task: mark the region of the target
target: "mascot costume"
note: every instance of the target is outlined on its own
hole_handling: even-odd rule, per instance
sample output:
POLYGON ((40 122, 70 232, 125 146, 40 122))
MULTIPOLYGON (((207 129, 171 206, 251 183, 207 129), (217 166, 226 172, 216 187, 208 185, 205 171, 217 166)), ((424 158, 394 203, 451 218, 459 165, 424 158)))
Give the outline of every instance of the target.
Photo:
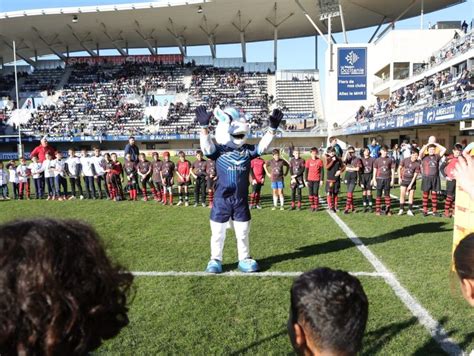
POLYGON ((235 109, 230 107, 223 110, 216 108, 213 113, 207 111, 206 106, 199 106, 196 110, 196 118, 201 127, 200 140, 201 149, 207 157, 216 161, 217 178, 214 201, 210 216, 211 238, 211 257, 206 269, 207 273, 222 273, 222 259, 226 230, 229 225, 234 229, 237 242, 238 256, 239 261, 238 267, 241 272, 256 272, 259 268, 257 262, 250 257, 249 247, 250 213, 248 202, 248 191, 250 167, 250 161, 254 158, 260 156, 269 146, 283 117, 281 110, 275 109, 269 119, 269 129, 257 145, 246 144, 250 129, 246 119, 235 109), (216 129, 216 144, 214 144, 208 130, 210 120, 213 115, 218 121, 216 129))

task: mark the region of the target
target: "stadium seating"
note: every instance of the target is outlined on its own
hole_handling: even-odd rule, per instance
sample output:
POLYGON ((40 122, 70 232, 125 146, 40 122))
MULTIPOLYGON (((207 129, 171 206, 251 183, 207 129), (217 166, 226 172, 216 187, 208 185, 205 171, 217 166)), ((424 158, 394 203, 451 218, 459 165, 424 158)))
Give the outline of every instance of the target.
MULTIPOLYGON (((245 72, 240 68, 218 68, 210 66, 174 65, 165 65, 154 63, 127 63, 120 65, 109 63, 101 63, 100 65, 76 64, 64 68, 36 70, 21 82, 20 97, 24 98, 21 104, 29 98, 35 98, 35 111, 29 124, 21 128, 26 135, 80 136, 87 135, 125 135, 193 133, 198 131, 194 114, 195 108, 199 105, 205 105, 209 107, 232 105, 243 110, 250 122, 252 130, 258 130, 265 124, 270 105, 276 102, 283 107, 285 112, 295 118, 307 118, 315 113, 314 82, 310 80, 275 81, 269 81, 269 73, 245 72), (44 90, 56 98, 52 101, 36 100, 44 90), (274 95, 269 95, 269 85, 274 95)), ((1 90, 11 91, 11 80, 3 82, 1 90)), ((4 110, 3 114, 8 116, 8 112, 4 110)))

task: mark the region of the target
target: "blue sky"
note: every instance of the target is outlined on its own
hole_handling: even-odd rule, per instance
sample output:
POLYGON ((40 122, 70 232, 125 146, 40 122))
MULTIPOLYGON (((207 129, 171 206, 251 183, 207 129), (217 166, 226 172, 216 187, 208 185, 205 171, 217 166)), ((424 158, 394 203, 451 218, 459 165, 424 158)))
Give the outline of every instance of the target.
MULTIPOLYGON (((315 65, 315 37, 306 37, 288 40, 280 40, 278 44, 278 69, 313 69, 315 65)), ((81 0, 75 1, 53 0, 44 1, 38 0, 0 0, 0 12, 49 7, 58 7, 115 4, 120 3, 131 3, 131 0, 81 0)), ((427 28, 429 23, 433 24, 438 21, 455 20, 466 20, 469 24, 474 17, 474 0, 467 0, 466 2, 446 9, 424 15, 424 28, 427 28)), ((252 62, 273 61, 273 40, 255 43, 249 43, 247 49, 247 61, 252 62)), ((347 32, 349 43, 364 43, 368 41, 375 27, 347 32)), ((240 44, 217 46, 217 57, 240 57, 241 53, 240 44)), ((420 28, 420 17, 416 17, 396 23, 396 29, 409 29, 420 28)), ((320 38, 318 44, 318 63, 320 69, 324 68, 324 55, 327 44, 320 38)), ((210 55, 210 51, 208 46, 188 47, 188 55, 210 55)), ((179 53, 177 48, 162 49, 159 53, 179 53)), ((342 41, 342 34, 335 34, 336 42, 342 41)), ((324 81, 323 75, 320 80, 324 81)))

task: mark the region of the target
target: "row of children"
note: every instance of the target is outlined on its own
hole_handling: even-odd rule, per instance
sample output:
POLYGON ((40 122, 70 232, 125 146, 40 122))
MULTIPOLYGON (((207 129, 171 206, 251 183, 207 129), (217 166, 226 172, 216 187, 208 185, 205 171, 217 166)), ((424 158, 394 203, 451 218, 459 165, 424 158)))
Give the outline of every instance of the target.
MULTIPOLYGON (((251 181, 253 187, 250 199, 251 208, 258 207, 260 192, 266 176, 270 177, 273 194, 273 210, 277 210, 278 200, 280 201, 280 210, 284 210, 284 199, 283 192, 285 176, 290 172, 291 204, 290 210, 301 209, 303 188, 308 187, 309 202, 312 211, 317 211, 319 207, 319 187, 323 181, 324 171, 326 169, 326 193, 328 208, 334 212, 338 211, 338 202, 343 172, 347 192, 344 213, 348 214, 355 211, 354 200, 354 191, 358 183, 362 189, 363 212, 372 211, 372 191, 376 190, 375 213, 380 216, 383 212, 387 215, 391 215, 391 190, 394 186, 396 173, 396 162, 388 156, 388 150, 386 146, 381 147, 379 159, 371 157, 369 148, 362 149, 359 157, 353 147, 349 145, 343 157, 338 157, 336 150, 330 146, 320 159, 316 146, 310 149, 311 158, 306 161, 300 157, 300 151, 296 148, 290 161, 281 158, 279 150, 275 149, 272 152, 273 158, 265 163, 260 157, 252 161, 251 181), (385 204, 385 208, 382 212, 382 196, 385 204)), ((407 195, 408 195, 408 215, 413 216, 413 204, 417 181, 421 177, 423 215, 427 217, 429 199, 431 194, 432 214, 438 217, 438 196, 441 189, 440 173, 446 177, 446 195, 444 217, 451 217, 454 209, 456 182, 453 174, 456 164, 462 155, 463 147, 459 144, 454 145, 451 155, 445 155, 447 149, 434 141, 423 146, 420 150, 412 147, 410 157, 403 159, 398 167, 398 178, 400 185, 400 209, 398 215, 404 215, 407 195)), ((464 149, 470 151, 472 144, 464 149)))
POLYGON ((170 160, 169 152, 163 152, 163 162, 156 151, 152 155, 153 161, 148 161, 144 153, 140 154, 137 162, 131 160, 130 154, 126 154, 123 166, 115 153, 102 155, 99 147, 95 147, 93 156, 89 156, 87 150, 82 150, 79 158, 73 148, 68 150, 68 157, 64 158, 61 152, 57 152, 54 159, 50 153, 46 153, 46 158, 41 164, 36 157, 32 157, 32 162, 28 164, 24 157, 20 158, 18 167, 15 161, 10 161, 6 166, 7 172, 0 161, 0 200, 9 199, 8 182, 10 182, 15 199, 30 199, 31 177, 35 187, 36 199, 43 199, 47 187, 47 200, 69 200, 76 199, 78 192, 80 199, 101 199, 105 196, 109 199, 118 201, 125 199, 124 190, 128 191, 131 200, 137 200, 139 190, 144 200, 148 200, 148 187, 154 199, 165 204, 173 205, 173 192, 174 178, 176 173, 179 199, 178 205, 184 204, 189 206, 189 193, 188 189, 193 178, 195 186, 195 207, 199 204, 206 206, 206 193, 209 193, 209 203, 212 207, 214 186, 217 179, 216 175, 215 162, 211 160, 204 160, 202 152, 197 150, 195 162, 191 164, 186 158, 184 152, 179 152, 179 159, 176 164, 170 160), (71 190, 70 195, 68 189, 68 179, 71 190), (81 180, 83 180, 85 189, 83 190, 81 180), (122 186, 126 182, 125 190, 122 186))

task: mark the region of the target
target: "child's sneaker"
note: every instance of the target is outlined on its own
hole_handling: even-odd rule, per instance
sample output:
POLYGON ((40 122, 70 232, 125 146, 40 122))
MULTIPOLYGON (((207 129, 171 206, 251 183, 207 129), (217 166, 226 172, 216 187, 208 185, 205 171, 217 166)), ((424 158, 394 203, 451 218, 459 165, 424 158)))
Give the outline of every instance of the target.
POLYGON ((273 208, 272 206, 272 211, 275 211, 276 209, 275 205, 273 208))
POLYGON ((259 205, 255 205, 257 206, 255 208, 260 210, 263 208, 259 205))
POLYGON ((407 213, 408 216, 414 216, 414 212, 413 214, 412 210, 408 210, 407 213))
POLYGON ((238 268, 241 272, 248 273, 257 272, 259 269, 258 263, 253 259, 249 257, 238 262, 238 268))
POLYGON ((189 206, 189 202, 185 202, 184 206, 185 204, 185 207, 187 207, 189 206))
POLYGON ((179 206, 183 204, 183 202, 181 200, 175 205, 179 206))
POLYGON ((222 265, 221 261, 212 259, 208 262, 205 272, 207 273, 211 273, 215 274, 222 273, 222 265))
POLYGON ((401 209, 400 209, 398 214, 399 216, 403 215, 404 211, 401 209))

